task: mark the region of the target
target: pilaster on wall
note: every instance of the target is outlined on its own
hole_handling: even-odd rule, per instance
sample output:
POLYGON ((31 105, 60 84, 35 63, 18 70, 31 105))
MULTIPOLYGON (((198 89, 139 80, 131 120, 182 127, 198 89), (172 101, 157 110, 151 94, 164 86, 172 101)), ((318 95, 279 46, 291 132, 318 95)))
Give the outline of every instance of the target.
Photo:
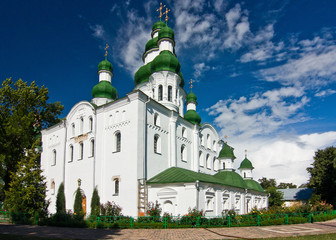
POLYGON ((170 166, 168 167, 173 167, 177 166, 177 162, 176 147, 176 122, 178 117, 178 113, 174 111, 171 111, 170 121, 169 126, 169 135, 170 139, 169 144, 169 150, 170 156, 169 154, 170 162, 170 166))

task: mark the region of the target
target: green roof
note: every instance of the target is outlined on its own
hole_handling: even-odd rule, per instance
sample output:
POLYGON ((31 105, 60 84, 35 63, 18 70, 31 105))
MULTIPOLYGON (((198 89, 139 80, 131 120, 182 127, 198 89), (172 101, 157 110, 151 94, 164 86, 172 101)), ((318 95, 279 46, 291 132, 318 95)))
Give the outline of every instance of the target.
POLYGON ((141 83, 149 81, 149 76, 150 76, 152 72, 151 71, 151 62, 150 62, 145 65, 139 68, 137 72, 136 72, 134 76, 134 80, 136 85, 141 83))
POLYGON ((157 43, 158 39, 157 37, 150 39, 147 43, 145 47, 145 52, 154 48, 158 48, 158 47, 157 43))
POLYGON ((229 158, 234 159, 236 158, 233 152, 233 149, 226 143, 224 143, 223 147, 219 154, 218 158, 229 158))
POLYGON ((199 125, 201 122, 201 118, 198 113, 194 110, 188 110, 184 115, 184 119, 194 124, 195 124, 199 125))
POLYGON ((162 22, 163 21, 159 21, 155 23, 154 24, 152 28, 152 31, 159 29, 160 29, 167 26, 166 23, 162 22))
POLYGON ((111 63, 105 58, 105 60, 101 61, 98 65, 98 71, 102 70, 106 70, 112 72, 113 72, 113 67, 111 63))
POLYGON ((247 186, 247 189, 256 191, 264 193, 265 192, 264 190, 259 183, 254 180, 250 179, 246 179, 244 180, 247 186))
POLYGON ((179 183, 192 183, 198 181, 202 182, 228 186, 246 189, 247 187, 244 181, 239 174, 232 171, 225 171, 215 174, 217 175, 213 175, 202 173, 196 172, 189 170, 181 168, 176 167, 172 167, 167 169, 148 180, 146 184, 156 184, 179 183))
POLYGON ((110 82, 106 81, 101 81, 96 85, 94 86, 91 93, 92 93, 93 98, 106 98, 115 100, 118 98, 118 94, 116 89, 112 86, 110 82))
POLYGON ((254 167, 252 165, 251 161, 249 161, 245 156, 245 158, 241 163, 239 169, 254 169, 254 167))
POLYGON ((197 104, 197 97, 192 91, 192 89, 188 95, 187 95, 186 99, 186 103, 192 103, 190 102, 197 104))

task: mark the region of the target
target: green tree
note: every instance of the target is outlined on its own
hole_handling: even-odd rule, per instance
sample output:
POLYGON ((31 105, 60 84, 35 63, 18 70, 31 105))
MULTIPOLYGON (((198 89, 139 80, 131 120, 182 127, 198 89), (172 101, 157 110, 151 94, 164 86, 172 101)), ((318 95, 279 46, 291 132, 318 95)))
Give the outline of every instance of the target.
POLYGON ((336 208, 336 193, 335 195, 336 189, 336 147, 329 147, 322 150, 318 150, 315 152, 314 161, 312 167, 306 168, 310 175, 308 186, 313 189, 315 194, 320 196, 322 200, 326 201, 326 202, 331 204, 336 208))
POLYGON ((59 185, 58 192, 56 198, 56 212, 59 214, 65 214, 66 212, 66 205, 65 205, 66 203, 64 191, 64 186, 63 182, 59 185))
POLYGON ((79 216, 85 215, 84 214, 84 212, 82 206, 82 195, 79 187, 78 187, 76 192, 74 204, 74 213, 79 216))
POLYGON ((275 179, 267 179, 266 177, 262 177, 262 178, 258 180, 263 189, 267 189, 271 187, 275 187, 276 189, 277 184, 275 179))
POLYGON ((277 188, 280 189, 294 188, 298 188, 296 187, 298 186, 292 183, 280 183, 277 188))
POLYGON ((33 149, 28 150, 26 155, 18 164, 18 170, 11 175, 12 180, 10 184, 9 190, 5 192, 6 196, 5 203, 6 208, 13 212, 20 213, 27 213, 31 218, 38 214, 41 218, 46 215, 49 203, 45 201, 46 193, 46 186, 45 179, 42 175, 42 171, 39 164, 40 156, 33 145, 33 149))
POLYGON ((98 192, 97 187, 95 187, 92 195, 91 202, 91 213, 89 214, 93 215, 98 216, 100 215, 100 198, 98 192))
POLYGON ((11 176, 15 176, 15 174, 10 174, 16 172, 18 168, 18 162, 24 158, 26 148, 27 149, 31 149, 33 145, 37 146, 36 141, 39 141, 40 135, 40 131, 55 124, 59 121, 58 117, 64 107, 58 102, 52 103, 48 103, 48 89, 43 86, 41 88, 33 82, 28 86, 26 82, 24 82, 20 79, 14 83, 11 79, 6 79, 2 84, 0 91, 0 178, 2 178, 5 184, 4 187, 4 191, 8 190, 11 182, 12 181, 11 176))
POLYGON ((269 195, 269 207, 278 206, 282 206, 283 202, 283 193, 279 191, 278 191, 276 187, 270 187, 266 189, 266 191, 269 195))

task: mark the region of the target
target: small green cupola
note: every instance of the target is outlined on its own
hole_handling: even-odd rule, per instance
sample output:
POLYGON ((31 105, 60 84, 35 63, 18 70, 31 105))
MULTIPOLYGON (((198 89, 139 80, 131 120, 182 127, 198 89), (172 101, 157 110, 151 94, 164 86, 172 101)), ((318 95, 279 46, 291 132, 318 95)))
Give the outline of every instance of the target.
MULTIPOLYGON (((223 144, 222 148, 217 158, 219 161, 219 170, 222 171, 234 171, 234 159, 236 158, 233 151, 234 149, 225 142, 221 141, 223 144)), ((225 136, 226 138, 228 137, 226 136, 225 136)))
POLYGON ((107 51, 108 45, 106 45, 105 59, 98 64, 99 83, 94 86, 91 92, 93 98, 91 102, 98 106, 99 106, 115 100, 118 98, 118 94, 116 89, 112 86, 113 68, 112 64, 107 59, 107 51))
POLYGON ((194 124, 199 125, 201 122, 201 118, 195 110, 188 110, 184 115, 184 119, 194 124))
POLYGON ((192 91, 192 89, 188 95, 187 94, 186 100, 186 104, 191 103, 193 103, 197 105, 197 97, 192 91))
POLYGON ((105 70, 110 72, 113 73, 113 68, 112 64, 108 61, 106 57, 105 58, 105 59, 98 64, 98 72, 102 70, 105 70))
POLYGON ((247 159, 247 150, 245 150, 245 158, 241 163, 239 168, 238 168, 242 177, 245 179, 252 179, 252 171, 254 168, 250 160, 247 159))
POLYGON ((157 34, 160 30, 161 29, 167 26, 165 22, 162 22, 161 20, 153 24, 151 36, 153 37, 157 37, 157 36, 156 32, 157 34))
POLYGON ((186 99, 187 111, 184 115, 184 119, 194 124, 195 124, 199 125, 201 122, 201 118, 197 112, 196 113, 197 97, 192 91, 193 85, 192 86, 193 80, 190 81, 190 86, 191 90, 189 94, 187 95, 186 99))
POLYGON ((219 154, 218 158, 229 158, 234 159, 236 158, 233 151, 233 148, 232 148, 226 143, 225 142, 219 154))

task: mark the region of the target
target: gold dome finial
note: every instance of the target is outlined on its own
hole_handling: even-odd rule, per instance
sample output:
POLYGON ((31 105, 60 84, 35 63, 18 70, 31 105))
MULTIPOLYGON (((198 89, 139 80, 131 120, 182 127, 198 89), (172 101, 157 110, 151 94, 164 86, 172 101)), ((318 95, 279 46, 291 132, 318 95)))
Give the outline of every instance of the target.
POLYGON ((191 91, 193 87, 193 84, 195 81, 191 79, 190 80, 189 82, 190 86, 191 91))
POLYGON ((105 51, 105 59, 107 57, 108 53, 107 48, 108 50, 109 46, 107 43, 105 49, 104 47, 105 51))
POLYGON ((225 140, 226 145, 227 143, 228 136, 226 135, 224 136, 225 140))
POLYGON ((159 11, 160 15, 159 13, 159 17, 161 22, 161 18, 163 14, 162 15, 162 10, 165 6, 166 8, 166 5, 162 5, 162 3, 160 3, 160 7, 155 11, 159 11))
POLYGON ((170 9, 166 8, 166 10, 163 14, 163 15, 167 15, 165 17, 166 24, 168 21, 169 17, 168 16, 168 12, 171 11, 170 9))

